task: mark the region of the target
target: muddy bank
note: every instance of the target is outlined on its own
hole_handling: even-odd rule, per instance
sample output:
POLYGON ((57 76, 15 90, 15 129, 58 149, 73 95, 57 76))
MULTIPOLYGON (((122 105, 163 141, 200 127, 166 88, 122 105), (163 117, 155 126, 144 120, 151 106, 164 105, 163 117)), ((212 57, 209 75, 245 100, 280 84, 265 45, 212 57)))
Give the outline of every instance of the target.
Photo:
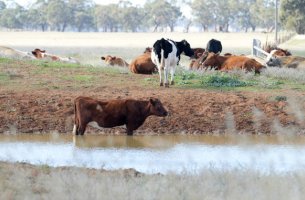
MULTIPOLYGON (((0 91, 0 133, 47 133, 55 131, 61 133, 71 133, 73 126, 73 100, 80 95, 84 95, 102 99, 130 98, 141 99, 146 99, 150 97, 158 97, 169 111, 169 116, 162 118, 153 116, 148 118, 143 125, 134 134, 150 134, 183 133, 196 134, 234 132, 241 133, 245 132, 250 133, 274 133, 278 131, 277 127, 288 126, 294 126, 299 129, 303 126, 287 101, 283 100, 276 100, 274 94, 246 92, 238 92, 206 91, 194 89, 180 89, 174 88, 166 89, 162 88, 150 89, 126 87, 119 88, 106 87, 102 88, 84 88, 80 90, 72 92, 51 90, 34 90, 27 92, 14 92, 0 91)), ((125 134, 125 128, 121 127, 100 130, 89 127, 86 133, 112 134, 125 134)), ((303 107, 302 102, 298 107, 303 107)))

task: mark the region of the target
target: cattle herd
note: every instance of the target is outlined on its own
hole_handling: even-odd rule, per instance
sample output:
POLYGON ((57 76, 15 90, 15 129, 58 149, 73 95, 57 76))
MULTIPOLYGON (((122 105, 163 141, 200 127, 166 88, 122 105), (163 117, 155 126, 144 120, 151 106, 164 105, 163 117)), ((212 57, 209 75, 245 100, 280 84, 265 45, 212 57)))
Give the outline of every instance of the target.
MULTIPOLYGON (((160 86, 168 87, 174 84, 174 76, 177 64, 179 64, 181 53, 191 58, 189 70, 203 70, 209 68, 222 71, 227 71, 235 69, 241 69, 247 72, 252 71, 259 73, 263 70, 268 67, 297 68, 305 68, 305 58, 298 56, 292 56, 290 52, 276 47, 268 46, 263 49, 269 54, 264 65, 249 56, 241 55, 234 55, 230 53, 220 54, 222 51, 222 45, 220 41, 212 39, 207 43, 206 48, 191 48, 190 44, 185 40, 177 41, 162 38, 154 43, 152 48, 147 47, 143 53, 137 57, 129 64, 123 58, 108 55, 100 57, 107 65, 114 66, 128 67, 131 72, 137 74, 148 74, 159 73, 160 82, 160 86), (171 77, 169 82, 169 73, 171 77)), ((127 135, 132 135, 134 130, 140 127, 148 116, 153 115, 162 117, 167 116, 168 113, 159 100, 155 98, 151 98, 147 101, 130 99, 102 101, 87 97, 77 97, 74 102, 74 106, 75 122, 73 132, 76 135, 84 135, 86 127, 90 122, 95 122, 101 127, 108 128, 117 126, 126 125, 127 135)), ((14 56, 18 58, 27 59, 39 59, 72 63, 80 63, 75 59, 70 57, 66 58, 46 53, 46 50, 35 49, 30 53, 17 50, 7 47, 0 47, 0 56, 10 57, 14 56)))

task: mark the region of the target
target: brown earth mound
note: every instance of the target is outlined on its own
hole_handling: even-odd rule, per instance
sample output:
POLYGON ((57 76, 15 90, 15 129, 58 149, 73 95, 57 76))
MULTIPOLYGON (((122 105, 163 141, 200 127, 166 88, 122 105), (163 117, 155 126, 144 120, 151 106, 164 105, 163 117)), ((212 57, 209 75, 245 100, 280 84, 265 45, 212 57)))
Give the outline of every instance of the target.
MULTIPOLYGON (((162 134, 173 133, 178 134, 182 133, 193 134, 233 132, 240 133, 274 133, 278 130, 275 126, 295 126, 301 129, 302 123, 291 110, 289 104, 285 101, 275 101, 271 94, 247 92, 237 92, 205 91, 193 89, 161 88, 152 89, 132 88, 131 87, 119 88, 104 87, 102 88, 84 89, 76 92, 50 91, 51 90, 24 92, 0 92, 0 133, 48 133, 53 131, 72 134, 73 122, 73 100, 80 95, 84 95, 102 99, 130 98, 139 99, 146 99, 149 97, 158 97, 169 111, 169 116, 162 118, 153 116, 148 118, 143 125, 134 134, 162 134)), ((100 130, 89 127, 85 133, 114 134, 125 134, 125 127, 119 127, 100 130)))

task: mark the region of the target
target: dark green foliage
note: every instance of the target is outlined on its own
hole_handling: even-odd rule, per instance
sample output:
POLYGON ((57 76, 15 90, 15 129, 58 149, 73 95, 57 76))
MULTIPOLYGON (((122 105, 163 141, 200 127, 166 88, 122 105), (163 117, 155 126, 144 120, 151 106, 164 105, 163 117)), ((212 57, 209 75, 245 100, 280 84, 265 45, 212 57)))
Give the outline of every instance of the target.
POLYGON ((305 34, 305 1, 303 0, 282 0, 281 3, 281 10, 280 17, 281 21, 286 28, 294 29, 298 34, 305 34))

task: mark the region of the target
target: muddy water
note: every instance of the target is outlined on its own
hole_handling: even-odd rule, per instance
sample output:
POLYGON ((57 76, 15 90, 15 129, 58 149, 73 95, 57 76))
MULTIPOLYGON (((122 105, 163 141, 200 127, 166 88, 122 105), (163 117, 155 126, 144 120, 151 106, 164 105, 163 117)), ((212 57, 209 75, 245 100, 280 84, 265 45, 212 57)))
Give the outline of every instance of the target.
POLYGON ((305 137, 299 136, 295 137, 261 136, 225 135, 213 136, 209 135, 193 136, 182 135, 150 136, 135 136, 131 137, 123 136, 105 136, 95 135, 77 136, 67 135, 50 134, 46 135, 0 135, 0 160, 10 162, 24 162, 39 165, 62 166, 75 166, 111 170, 133 168, 141 172, 148 173, 195 173, 205 170, 250 170, 265 173, 286 173, 305 169, 305 137))

